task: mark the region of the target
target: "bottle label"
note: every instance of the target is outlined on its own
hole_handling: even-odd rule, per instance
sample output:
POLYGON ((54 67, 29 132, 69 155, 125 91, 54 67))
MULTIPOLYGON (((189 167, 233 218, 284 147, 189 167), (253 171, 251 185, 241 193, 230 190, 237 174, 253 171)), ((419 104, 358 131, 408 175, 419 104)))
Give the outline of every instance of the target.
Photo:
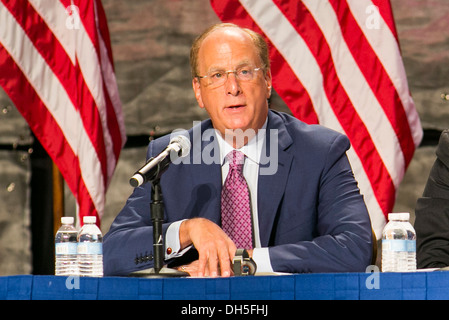
POLYGON ((416 252, 416 241, 414 240, 382 240, 382 250, 385 250, 397 252, 416 252))
POLYGON ((76 255, 77 253, 77 243, 74 243, 66 242, 64 243, 56 243, 55 246, 55 254, 58 255, 76 255))
POLYGON ((102 253, 102 243, 83 242, 79 242, 81 243, 78 243, 77 250, 78 254, 84 254, 101 255, 102 253))

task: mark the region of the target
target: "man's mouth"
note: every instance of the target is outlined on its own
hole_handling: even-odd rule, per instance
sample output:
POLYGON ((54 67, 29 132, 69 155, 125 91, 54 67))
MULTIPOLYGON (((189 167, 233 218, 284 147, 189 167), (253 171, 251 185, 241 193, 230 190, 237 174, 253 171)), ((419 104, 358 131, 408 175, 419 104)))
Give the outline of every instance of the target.
POLYGON ((232 105, 234 106, 229 106, 226 108, 232 109, 236 109, 244 107, 244 105, 232 105))

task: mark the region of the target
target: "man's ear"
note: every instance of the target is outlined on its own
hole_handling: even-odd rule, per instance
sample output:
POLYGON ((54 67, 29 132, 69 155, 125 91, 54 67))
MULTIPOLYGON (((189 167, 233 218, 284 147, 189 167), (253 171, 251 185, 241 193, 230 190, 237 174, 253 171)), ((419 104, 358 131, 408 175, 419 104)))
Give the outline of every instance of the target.
POLYGON ((193 78, 192 83, 193 88, 195 96, 196 99, 200 108, 204 108, 204 104, 202 100, 201 92, 201 88, 200 83, 198 78, 193 78))
POLYGON ((271 70, 267 70, 265 75, 265 79, 267 87, 267 99, 270 98, 272 89, 272 79, 271 70))

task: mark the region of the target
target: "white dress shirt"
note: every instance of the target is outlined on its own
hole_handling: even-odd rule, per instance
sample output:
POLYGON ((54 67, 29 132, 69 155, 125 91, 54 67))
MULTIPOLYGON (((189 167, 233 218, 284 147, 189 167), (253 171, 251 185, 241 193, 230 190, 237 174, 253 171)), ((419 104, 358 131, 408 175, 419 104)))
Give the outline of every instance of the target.
MULTIPOLYGON (((250 193, 252 215, 254 246, 252 259, 256 262, 257 268, 257 273, 262 272, 273 272, 269 256, 269 252, 268 248, 262 248, 260 244, 257 201, 257 186, 258 182, 260 157, 265 140, 265 130, 259 130, 257 136, 250 140, 249 143, 238 150, 245 154, 245 161, 243 169, 243 174, 247 182, 250 193)), ((165 258, 168 259, 178 257, 184 254, 190 247, 180 251, 179 230, 182 221, 178 221, 171 224, 166 233, 166 248, 171 248, 171 252, 169 255, 166 250, 165 258)), ((229 164, 224 157, 231 151, 235 149, 225 141, 220 134, 216 132, 217 141, 220 148, 220 158, 222 166, 222 184, 224 184, 226 178, 229 170, 229 164)), ((266 128, 267 120, 262 128, 266 128)))

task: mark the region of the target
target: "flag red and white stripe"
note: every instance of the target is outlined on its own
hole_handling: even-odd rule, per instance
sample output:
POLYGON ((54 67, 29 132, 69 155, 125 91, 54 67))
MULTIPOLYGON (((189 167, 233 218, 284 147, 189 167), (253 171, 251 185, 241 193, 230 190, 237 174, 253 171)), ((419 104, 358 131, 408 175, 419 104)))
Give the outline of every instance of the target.
POLYGON ((364 195, 376 235, 380 236, 388 213, 392 211, 397 190, 423 134, 419 117, 409 91, 390 2, 383 0, 211 0, 212 7, 222 21, 235 23, 259 32, 265 36, 269 44, 274 88, 296 117, 308 123, 319 123, 348 135, 352 145, 348 155, 361 191, 364 195))
POLYGON ((83 215, 96 215, 98 225, 105 206, 105 194, 112 177, 122 148, 126 139, 121 103, 118 94, 106 17, 100 0, 0 0, 0 84, 24 117, 37 138, 58 167, 61 173, 75 197, 78 207, 79 224, 83 215))

